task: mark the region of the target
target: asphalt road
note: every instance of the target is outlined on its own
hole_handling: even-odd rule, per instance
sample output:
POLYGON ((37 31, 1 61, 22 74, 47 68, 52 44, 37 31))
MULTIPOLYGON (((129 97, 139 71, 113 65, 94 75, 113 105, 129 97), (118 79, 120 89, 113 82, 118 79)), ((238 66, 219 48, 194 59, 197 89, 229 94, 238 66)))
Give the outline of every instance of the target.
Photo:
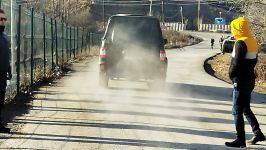
MULTIPOLYGON (((36 99, 31 103, 33 105, 28 114, 21 116, 17 116, 13 122, 9 123, 9 126, 16 125, 22 125, 21 129, 9 135, 3 134, 0 135, 0 149, 75 149, 108 150, 133 150, 138 149, 142 150, 161 149, 201 149, 205 150, 210 149, 216 150, 223 149, 227 149, 224 145, 224 141, 229 141, 235 137, 235 132, 231 112, 231 104, 230 95, 232 86, 209 75, 204 71, 203 64, 205 59, 219 52, 219 34, 191 33, 192 34, 203 37, 205 41, 193 46, 188 46, 182 49, 177 49, 167 50, 167 54, 169 62, 167 77, 167 81, 165 89, 158 91, 150 90, 145 82, 110 81, 110 89, 103 89, 98 86, 98 73, 97 58, 74 64, 75 71, 56 81, 50 85, 42 87, 39 91, 35 91, 35 95, 36 99), (213 36, 216 40, 215 45, 215 49, 210 50, 210 38, 213 36)), ((256 115, 261 125, 262 130, 266 133, 266 96, 255 93, 253 95, 252 108, 256 115)), ((247 146, 251 149, 266 149, 266 142, 261 142, 260 145, 251 146, 247 146)), ((247 140, 253 136, 250 127, 247 122, 246 131, 247 140)))

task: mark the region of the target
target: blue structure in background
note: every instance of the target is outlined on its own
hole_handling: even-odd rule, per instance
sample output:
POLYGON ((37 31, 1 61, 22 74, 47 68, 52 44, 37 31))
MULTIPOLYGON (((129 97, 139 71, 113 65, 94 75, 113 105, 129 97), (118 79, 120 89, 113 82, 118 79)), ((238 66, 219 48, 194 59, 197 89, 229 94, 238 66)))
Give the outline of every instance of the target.
POLYGON ((221 25, 225 25, 225 19, 223 18, 215 18, 215 24, 221 25))

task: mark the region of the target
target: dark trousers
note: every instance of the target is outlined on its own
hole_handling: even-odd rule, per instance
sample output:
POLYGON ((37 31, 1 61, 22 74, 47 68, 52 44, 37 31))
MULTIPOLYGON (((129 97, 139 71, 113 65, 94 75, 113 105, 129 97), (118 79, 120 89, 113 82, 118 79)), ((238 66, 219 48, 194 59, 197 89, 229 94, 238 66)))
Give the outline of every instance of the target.
POLYGON ((7 83, 6 82, 6 74, 0 73, 0 126, 2 123, 2 108, 4 103, 6 90, 7 83))
POLYGON ((234 120, 237 134, 237 138, 244 140, 245 140, 245 131, 244 126, 245 128, 244 122, 243 113, 245 116, 252 128, 253 133, 256 135, 261 132, 260 127, 259 129, 259 124, 254 114, 250 108, 251 93, 255 86, 255 81, 250 81, 252 82, 238 83, 237 86, 237 90, 238 92, 233 99, 233 106, 232 113, 234 116, 234 120))

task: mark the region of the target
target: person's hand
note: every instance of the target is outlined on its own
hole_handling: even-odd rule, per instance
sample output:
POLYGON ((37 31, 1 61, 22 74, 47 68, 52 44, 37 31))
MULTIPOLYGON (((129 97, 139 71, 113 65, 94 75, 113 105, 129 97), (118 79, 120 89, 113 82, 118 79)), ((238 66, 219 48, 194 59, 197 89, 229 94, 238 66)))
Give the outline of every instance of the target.
POLYGON ((7 73, 7 80, 11 80, 12 79, 11 66, 12 65, 9 65, 7 73))
POLYGON ((234 88, 237 88, 237 83, 235 83, 237 82, 233 83, 234 88))
POLYGON ((11 80, 12 78, 12 74, 13 73, 9 72, 7 74, 7 80, 11 80))

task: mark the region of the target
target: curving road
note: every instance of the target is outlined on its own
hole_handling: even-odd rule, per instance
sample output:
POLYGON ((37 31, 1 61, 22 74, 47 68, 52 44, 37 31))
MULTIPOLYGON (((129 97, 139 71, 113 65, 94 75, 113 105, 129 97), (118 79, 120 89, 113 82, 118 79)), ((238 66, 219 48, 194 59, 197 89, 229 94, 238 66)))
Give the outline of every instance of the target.
MULTIPOLYGON (((75 71, 47 86, 42 87, 39 91, 35 91, 35 99, 32 104, 33 106, 28 114, 16 117, 10 126, 22 126, 19 131, 15 131, 10 135, 0 134, 0 148, 7 149, 80 149, 103 150, 129 150, 176 149, 211 149, 215 150, 226 149, 223 142, 233 139, 235 135, 231 112, 231 103, 230 99, 231 85, 217 79, 205 73, 203 67, 203 63, 205 59, 219 52, 219 34, 201 33, 192 33, 193 34, 201 37, 205 40, 199 44, 181 49, 174 49, 166 51, 169 61, 167 77, 167 83, 165 89, 160 91, 153 91, 149 90, 147 84, 143 82, 111 81, 109 89, 103 89, 98 87, 98 73, 97 58, 87 60, 81 63, 74 64, 75 71), (210 38, 212 35, 216 40, 215 49, 210 50, 210 38)), ((257 116, 263 131, 266 132, 266 115, 265 108, 266 96, 254 92, 252 107, 257 116)), ((261 145, 252 146, 248 144, 248 148, 255 149, 266 149, 266 142, 261 142, 261 145)), ((246 126, 247 138, 251 138, 252 134, 249 126, 246 126)))

